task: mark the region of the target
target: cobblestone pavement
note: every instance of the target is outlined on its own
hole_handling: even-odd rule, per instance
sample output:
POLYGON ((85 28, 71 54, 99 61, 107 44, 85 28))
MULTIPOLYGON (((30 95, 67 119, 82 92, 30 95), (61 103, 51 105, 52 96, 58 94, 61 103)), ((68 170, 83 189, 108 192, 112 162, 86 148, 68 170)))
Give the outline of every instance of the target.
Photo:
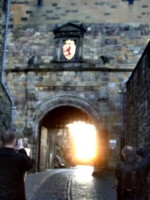
POLYGON ((112 172, 108 171, 103 173, 98 176, 93 177, 89 172, 88 174, 88 170, 82 169, 78 171, 77 171, 72 179, 72 183, 71 192, 72 200, 116 200, 116 193, 115 189, 111 189, 116 185, 116 182, 114 176, 114 172, 110 171, 112 172))
POLYGON ((105 172, 98 176, 92 176, 92 168, 90 167, 78 167, 80 168, 61 169, 57 169, 49 170, 45 172, 42 173, 32 174, 27 175, 25 182, 26 186, 26 194, 27 200, 116 200, 116 194, 115 189, 111 189, 115 186, 114 172, 110 171, 105 172))

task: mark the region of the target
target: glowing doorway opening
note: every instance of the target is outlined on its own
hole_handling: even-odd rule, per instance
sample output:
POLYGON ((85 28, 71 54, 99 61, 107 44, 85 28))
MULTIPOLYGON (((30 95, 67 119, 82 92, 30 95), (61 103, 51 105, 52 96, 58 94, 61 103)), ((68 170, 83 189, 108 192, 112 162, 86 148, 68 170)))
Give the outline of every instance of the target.
POLYGON ((96 154, 96 131, 94 126, 90 124, 86 124, 85 122, 74 122, 73 124, 69 124, 66 126, 68 126, 73 138, 74 142, 75 153, 75 157, 77 161, 82 162, 88 163, 88 164, 92 162, 96 154))

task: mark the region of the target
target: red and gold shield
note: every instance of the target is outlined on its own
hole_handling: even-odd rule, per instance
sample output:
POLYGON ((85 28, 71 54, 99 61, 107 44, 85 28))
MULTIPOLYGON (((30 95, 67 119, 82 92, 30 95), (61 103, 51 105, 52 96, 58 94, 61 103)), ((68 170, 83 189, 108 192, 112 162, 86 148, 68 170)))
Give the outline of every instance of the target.
POLYGON ((66 59, 70 60, 71 59, 72 59, 75 54, 76 48, 75 42, 74 41, 69 39, 70 40, 66 40, 64 43, 63 48, 63 53, 66 59))

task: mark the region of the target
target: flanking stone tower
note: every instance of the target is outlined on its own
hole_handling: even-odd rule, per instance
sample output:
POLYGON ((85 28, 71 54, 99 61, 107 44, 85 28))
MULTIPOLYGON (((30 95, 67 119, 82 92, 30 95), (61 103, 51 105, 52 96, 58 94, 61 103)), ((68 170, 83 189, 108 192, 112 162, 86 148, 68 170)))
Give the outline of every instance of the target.
POLYGON ((30 144, 33 152, 33 156, 37 161, 38 170, 42 171, 46 169, 47 164, 53 155, 53 150, 48 148, 46 141, 51 141, 52 139, 49 135, 64 127, 71 119, 66 122, 62 119, 55 123, 51 126, 53 120, 51 116, 54 110, 64 108, 69 109, 69 107, 78 109, 79 116, 85 116, 78 119, 82 120, 85 119, 97 128, 98 145, 97 158, 95 162, 95 171, 99 171, 109 165, 115 165, 120 158, 120 154, 121 144, 124 138, 124 116, 121 86, 132 72, 146 45, 149 38, 150 25, 149 24, 149 0, 143 0, 135 1, 130 5, 128 1, 116 0, 112 2, 108 0, 97 2, 92 1, 80 2, 76 0, 72 1, 54 1, 44 0, 38 5, 39 1, 33 0, 24 1, 18 0, 11 2, 11 14, 10 19, 7 51, 7 57, 5 67, 5 80, 7 83, 13 100, 14 106, 13 120, 18 137, 25 136, 29 138, 30 144), (110 149, 109 140, 113 140, 117 141, 115 149, 110 149), (68 49, 71 44, 72 51, 68 49), (111 150, 113 150, 113 154, 109 155, 111 150))

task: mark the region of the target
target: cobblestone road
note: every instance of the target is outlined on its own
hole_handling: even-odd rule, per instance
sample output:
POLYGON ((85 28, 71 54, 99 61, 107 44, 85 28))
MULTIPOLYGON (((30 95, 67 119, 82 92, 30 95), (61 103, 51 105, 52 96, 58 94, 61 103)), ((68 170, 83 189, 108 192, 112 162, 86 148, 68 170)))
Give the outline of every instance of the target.
POLYGON ((26 188, 27 200, 116 200, 116 193, 114 189, 111 188, 115 185, 114 172, 110 171, 105 172, 98 176, 93 176, 91 175, 92 171, 92 168, 88 167, 80 167, 77 169, 64 169, 50 170, 43 173, 33 174, 31 174, 27 175, 26 180, 26 188))
POLYGON ((72 184, 71 191, 72 195, 72 200, 116 200, 116 194, 115 189, 112 189, 116 184, 114 176, 114 173, 109 171, 110 172, 105 172, 98 176, 94 177, 89 173, 88 172, 89 169, 85 170, 84 168, 76 172, 74 177, 72 180, 72 184))

